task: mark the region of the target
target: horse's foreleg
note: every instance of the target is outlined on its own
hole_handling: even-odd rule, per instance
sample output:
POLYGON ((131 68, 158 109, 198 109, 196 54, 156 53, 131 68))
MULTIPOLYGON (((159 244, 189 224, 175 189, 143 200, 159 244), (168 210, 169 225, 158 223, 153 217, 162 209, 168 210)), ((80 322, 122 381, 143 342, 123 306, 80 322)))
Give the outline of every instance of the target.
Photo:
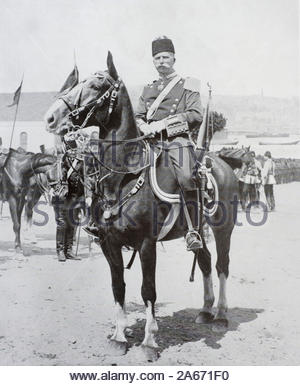
POLYGON ((140 252, 140 256, 142 268, 143 279, 141 291, 142 297, 146 307, 146 315, 145 336, 142 345, 146 347, 154 348, 158 347, 155 341, 154 335, 158 330, 157 323, 155 319, 155 305, 156 297, 155 280, 156 258, 156 245, 155 241, 149 240, 144 240, 140 252))
POLYGON ((39 190, 35 188, 36 189, 30 189, 27 195, 27 201, 25 207, 25 226, 26 238, 32 242, 36 242, 36 239, 34 234, 32 234, 31 230, 32 226, 33 210, 34 207, 37 203, 41 195, 40 191, 39 190))
POLYGON ((102 245, 102 249, 109 264, 111 272, 112 282, 112 288, 115 302, 116 314, 116 321, 115 330, 111 338, 111 341, 116 342, 120 349, 125 350, 124 353, 126 352, 127 340, 124 332, 127 325, 127 318, 125 310, 125 292, 124 271, 123 260, 120 246, 114 246, 109 239, 104 243, 102 245))
POLYGON ((211 255, 205 244, 205 240, 203 240, 204 248, 197 251, 197 256, 196 254, 198 264, 202 272, 203 277, 204 295, 204 305, 196 319, 196 323, 208 323, 213 319, 212 308, 215 299, 213 291, 213 287, 211 269, 211 255))

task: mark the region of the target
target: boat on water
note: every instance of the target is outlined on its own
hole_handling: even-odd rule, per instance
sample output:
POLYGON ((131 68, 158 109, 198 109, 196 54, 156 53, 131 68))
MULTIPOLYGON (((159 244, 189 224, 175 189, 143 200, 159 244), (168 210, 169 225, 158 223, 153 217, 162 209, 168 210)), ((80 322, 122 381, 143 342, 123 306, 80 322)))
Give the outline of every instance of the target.
POLYGON ((238 144, 239 140, 233 140, 235 141, 227 140, 228 141, 224 140, 222 140, 224 141, 218 140, 220 141, 214 141, 213 140, 212 145, 218 145, 229 146, 233 146, 238 144))
POLYGON ((295 145, 299 143, 300 141, 300 140, 294 140, 290 141, 279 141, 281 142, 277 141, 259 141, 259 145, 295 145))
POLYGON ((246 137, 249 138, 265 138, 263 137, 269 138, 267 137, 272 138, 288 137, 291 135, 288 133, 273 133, 275 134, 269 133, 259 133, 257 134, 247 134, 246 137))

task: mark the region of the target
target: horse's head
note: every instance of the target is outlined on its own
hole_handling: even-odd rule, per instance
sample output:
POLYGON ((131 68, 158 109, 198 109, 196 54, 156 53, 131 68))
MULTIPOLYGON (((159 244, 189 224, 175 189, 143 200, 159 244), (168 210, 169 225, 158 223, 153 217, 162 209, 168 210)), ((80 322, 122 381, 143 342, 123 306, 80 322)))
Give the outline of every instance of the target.
POLYGON ((241 157, 242 161, 247 164, 254 162, 255 156, 255 152, 251 150, 250 151, 250 146, 242 148, 243 152, 244 152, 241 157))
POLYGON ((121 82, 116 71, 110 51, 107 57, 107 63, 108 71, 98 72, 81 82, 64 95, 59 96, 47 112, 45 116, 46 129, 50 132, 61 135, 65 134, 71 126, 97 126, 108 121, 112 112, 121 82))

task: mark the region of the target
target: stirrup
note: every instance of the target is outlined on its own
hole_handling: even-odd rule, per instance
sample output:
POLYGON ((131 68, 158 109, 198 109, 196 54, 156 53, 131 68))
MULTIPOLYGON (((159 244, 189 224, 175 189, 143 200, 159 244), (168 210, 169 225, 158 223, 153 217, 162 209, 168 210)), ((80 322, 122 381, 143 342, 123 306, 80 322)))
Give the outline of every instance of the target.
POLYGON ((187 245, 187 250, 189 251, 193 251, 204 248, 203 247, 203 243, 200 235, 197 231, 193 230, 194 231, 188 231, 185 238, 187 245))

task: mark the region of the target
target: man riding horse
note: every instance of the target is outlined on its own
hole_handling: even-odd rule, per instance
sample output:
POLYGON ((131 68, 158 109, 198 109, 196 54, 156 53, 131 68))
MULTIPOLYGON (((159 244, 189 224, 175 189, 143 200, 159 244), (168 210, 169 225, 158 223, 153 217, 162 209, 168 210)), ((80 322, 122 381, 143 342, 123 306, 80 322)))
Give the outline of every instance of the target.
POLYGON ((203 119, 199 88, 199 82, 197 79, 189 78, 184 79, 176 73, 174 69, 175 59, 175 51, 174 46, 171 40, 164 36, 157 39, 152 42, 152 53, 154 65, 159 75, 159 79, 145 86, 136 111, 136 119, 139 129, 145 134, 151 133, 157 138, 159 134, 164 142, 172 163, 172 167, 180 188, 183 207, 189 229, 186 235, 187 250, 194 250, 202 248, 202 242, 199 234, 197 231, 199 227, 198 220, 198 211, 194 209, 198 207, 197 188, 194 179, 192 178, 194 161, 191 156, 193 151, 193 145, 189 138, 189 133, 193 128, 199 127, 203 119), (176 130, 172 134, 172 127, 176 130))

